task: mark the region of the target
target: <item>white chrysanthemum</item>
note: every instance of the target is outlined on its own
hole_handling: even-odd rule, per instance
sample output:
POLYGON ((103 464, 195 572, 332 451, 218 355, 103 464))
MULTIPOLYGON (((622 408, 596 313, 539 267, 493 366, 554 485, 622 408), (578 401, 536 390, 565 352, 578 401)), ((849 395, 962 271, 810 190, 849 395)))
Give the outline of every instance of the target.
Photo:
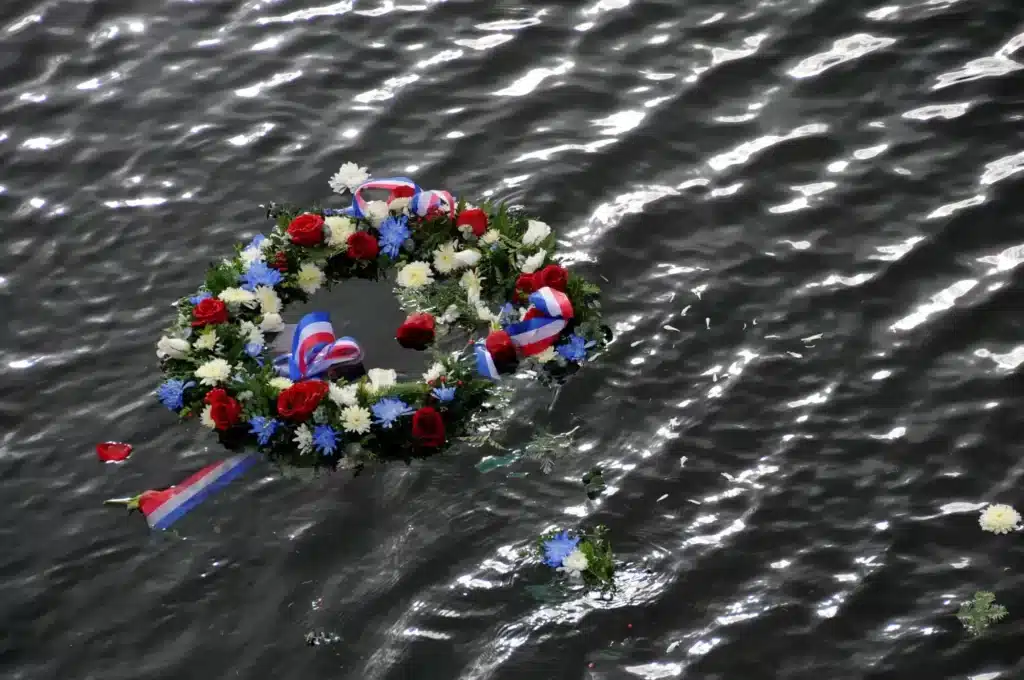
POLYGON ((358 386, 353 384, 342 386, 335 383, 329 383, 329 399, 338 406, 353 406, 358 404, 357 396, 358 386))
POLYGON ((269 238, 265 238, 261 242, 258 247, 265 254, 275 248, 273 241, 269 238))
POLYGON ((371 223, 375 227, 379 227, 382 223, 390 214, 387 204, 383 201, 369 201, 366 205, 365 216, 371 223))
POLYGON ((186 357, 191 348, 190 343, 183 339, 162 336, 157 344, 157 355, 160 359, 164 358, 181 359, 186 357))
POLYGON ((479 251, 472 249, 468 249, 457 253, 456 258, 460 267, 475 267, 481 259, 481 255, 479 251))
POLYGON ((247 334, 248 343, 256 344, 261 346, 265 345, 265 338, 263 332, 257 327, 254 326, 247 334))
POLYGON ((268 380, 268 385, 273 389, 279 392, 289 388, 294 384, 290 379, 283 377, 276 377, 268 380))
POLYGON ((436 271, 442 274, 446 274, 451 272, 460 267, 457 249, 457 243, 453 241, 443 245, 433 252, 433 265, 436 271))
POLYGON ((317 291, 322 285, 324 281, 324 275, 322 270, 314 264, 306 262, 301 266, 296 275, 296 281, 299 287, 307 294, 311 295, 317 291))
POLYGON ((581 578, 582 572, 588 568, 589 562, 586 556, 579 549, 575 549, 563 559, 562 564, 558 571, 563 571, 573 578, 581 578))
POLYGON ((482 321, 488 322, 492 322, 497 320, 499 317, 490 310, 483 304, 477 304, 476 309, 477 318, 482 321))
POLYGON ((313 444, 313 436, 311 431, 306 424, 303 424, 296 428, 293 440, 301 453, 307 453, 312 450, 313 444))
POLYGON ((367 377, 370 382, 370 387, 373 392, 380 392, 395 385, 397 381, 397 374, 395 370, 391 369, 383 369, 375 368, 367 371, 367 377))
POLYGON ((979 519, 979 523, 982 529, 998 534, 1005 534, 1018 529, 1022 518, 1020 514, 1011 506, 1004 504, 997 504, 986 507, 982 512, 979 519))
POLYGON ((238 400, 242 402, 246 402, 252 399, 254 396, 253 392, 246 390, 247 391, 240 392, 237 396, 238 400))
POLYGON ((407 197, 399 197, 389 200, 387 203, 389 210, 396 213, 401 213, 405 212, 411 203, 411 198, 407 197))
POLYGON ((211 328, 208 328, 201 333, 194 343, 194 349, 202 351, 212 351, 216 349, 218 341, 218 337, 215 329, 211 328))
POLYGON ((363 407, 357 406, 348 406, 342 410, 341 415, 342 423, 342 427, 345 431, 360 434, 364 434, 370 430, 371 424, 371 414, 369 410, 363 407))
POLYGON ((500 232, 494 229, 490 229, 483 234, 480 238, 480 242, 486 245, 491 245, 498 242, 500 239, 500 232))
POLYGON ((264 251, 259 247, 248 247, 240 252, 240 258, 245 265, 246 270, 252 263, 263 261, 265 256, 264 251))
POLYGON ((522 238, 523 245, 533 245, 543 240, 549 236, 551 232, 551 228, 546 223, 535 220, 529 220, 527 229, 522 238))
POLYGON ((266 286, 257 286, 254 291, 255 296, 263 314, 280 314, 282 305, 280 299, 276 292, 272 287, 266 286))
POLYGON ((330 178, 329 183, 331 189, 337 193, 342 194, 353 190, 366 181, 370 176, 366 167, 361 167, 355 163, 348 162, 341 165, 338 171, 330 178))
POLYGON ((244 305, 247 306, 255 306, 256 302, 256 298, 255 293, 235 287, 231 287, 223 290, 217 297, 227 305, 236 306, 244 305))
POLYGON ((266 313, 260 323, 260 329, 265 332, 279 332, 284 329, 285 325, 281 316, 277 313, 266 313))
POLYGON ((541 249, 536 253, 526 258, 521 267, 521 271, 524 273, 534 273, 540 268, 544 261, 547 254, 545 250, 541 249))
POLYGON ((352 220, 346 217, 338 216, 326 217, 325 222, 328 229, 327 245, 334 247, 345 247, 349 238, 356 230, 356 225, 352 220))
POLYGON ((440 318, 441 323, 446 324, 450 324, 456 321, 461 315, 459 308, 453 304, 448 306, 440 318))
POLYGON ((215 358, 199 366, 195 371, 195 375, 203 385, 213 386, 226 381, 230 376, 231 370, 231 366, 226 360, 219 358, 215 358))
POLYGON ((215 429, 216 424, 212 417, 212 405, 207 404, 201 413, 200 417, 200 421, 202 425, 210 429, 215 429))
POLYGON ((474 301, 479 300, 481 293, 481 279, 479 275, 475 270, 464 272, 460 280, 460 286, 466 291, 467 297, 470 301, 474 301))
POLYGON ((409 263, 400 269, 396 277, 396 284, 404 288, 418 289, 433 283, 434 279, 429 264, 421 261, 409 263))
POLYGON ((447 370, 443 364, 439 362, 435 362, 423 375, 424 382, 431 383, 447 375, 447 370))
POLYGON ((548 347, 539 353, 533 356, 533 359, 542 364, 546 363, 555 359, 557 353, 554 347, 548 347))

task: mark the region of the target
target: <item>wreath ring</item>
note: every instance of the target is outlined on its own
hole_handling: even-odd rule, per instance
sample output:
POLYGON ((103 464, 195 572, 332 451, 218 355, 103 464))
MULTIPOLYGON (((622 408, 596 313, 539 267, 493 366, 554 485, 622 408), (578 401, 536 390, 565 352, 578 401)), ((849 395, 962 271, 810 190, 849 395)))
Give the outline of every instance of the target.
POLYGON ((502 375, 527 367, 543 382, 561 382, 611 339, 610 330, 601 323, 598 287, 554 262, 555 236, 547 225, 503 204, 472 207, 445 191, 423 190, 406 177, 371 180, 365 169, 348 162, 330 180, 335 192, 353 195, 349 208, 300 210, 271 203, 266 215, 277 222, 271 233, 236 249, 235 255, 210 267, 198 292, 176 302, 176 320, 156 346, 165 380, 156 391, 159 401, 183 419, 198 417, 228 449, 258 451, 278 463, 303 468, 361 467, 371 461, 422 459, 439 453, 469 431, 473 416, 486 407, 502 375), (315 311, 289 327, 282 316, 290 302, 306 302, 315 293, 350 278, 377 280, 393 270, 400 304, 409 315, 395 335, 400 345, 433 352, 433 362, 421 379, 399 381, 395 370, 361 368, 363 352, 354 338, 336 338, 326 313, 315 311), (459 351, 441 352, 434 341, 458 329, 472 340, 459 351), (374 193, 386 196, 386 200, 368 200, 374 193))

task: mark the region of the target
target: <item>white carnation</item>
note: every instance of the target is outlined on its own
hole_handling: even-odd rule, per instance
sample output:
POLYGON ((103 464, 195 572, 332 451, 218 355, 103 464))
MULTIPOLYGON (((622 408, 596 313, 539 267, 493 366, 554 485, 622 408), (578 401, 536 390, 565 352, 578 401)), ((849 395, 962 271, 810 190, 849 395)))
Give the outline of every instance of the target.
POLYGON ((210 429, 215 429, 216 424, 212 417, 212 405, 207 404, 204 408, 200 416, 200 421, 202 425, 210 429))
POLYGON ((439 362, 435 362, 423 376, 424 382, 431 383, 447 375, 447 370, 443 364, 439 362))
POLYGON ((397 381, 397 374, 395 370, 391 369, 381 369, 375 368, 367 371, 367 377, 370 382, 370 387, 373 392, 380 392, 395 385, 397 381))
POLYGON ((338 406, 353 406, 358 404, 357 397, 358 386, 353 384, 342 386, 335 383, 329 383, 329 399, 338 406))
POLYGON ((543 240, 549 236, 551 232, 551 228, 546 223, 535 220, 529 220, 527 229, 522 238, 523 245, 533 245, 543 240))
POLYGON ((563 559, 562 564, 558 571, 563 571, 573 578, 581 578, 582 572, 588 568, 589 562, 586 556, 579 549, 575 549, 563 559))
POLYGON ((494 229, 490 229, 483 234, 480 238, 480 242, 486 245, 491 245, 498 242, 500 239, 500 232, 494 229))
POLYGON ((342 247, 347 245, 348 238, 356 231, 356 225, 352 220, 346 217, 338 216, 326 217, 325 222, 328 229, 327 245, 334 247, 342 247))
POLYGON ((458 253, 456 257, 460 267, 475 267, 481 259, 481 255, 479 251, 472 249, 468 249, 458 253))
POLYGON ((386 218, 390 215, 388 207, 386 203, 382 201, 370 201, 366 203, 365 216, 374 227, 379 227, 386 218))
POLYGON ((342 195, 348 191, 352 191, 367 180, 370 176, 366 168, 351 162, 345 162, 339 169, 329 180, 329 184, 332 190, 342 195))
POLYGON ((526 258, 521 267, 521 271, 524 273, 533 273, 539 269, 543 263, 547 254, 545 250, 541 249, 536 253, 526 258))
POLYGON ((979 519, 979 523, 982 529, 998 534, 1005 534, 1020 528, 1021 516, 1013 507, 1003 504, 996 504, 986 507, 982 512, 979 519))
POLYGON ((282 306, 280 299, 276 292, 272 287, 266 286, 256 286, 254 293, 263 314, 280 314, 282 306))
POLYGON ((260 323, 260 329, 265 332, 279 332, 284 329, 285 325, 281 316, 277 313, 266 313, 260 323))
POLYGON ((231 366, 226 360, 219 358, 215 358, 199 366, 195 371, 195 375, 203 385, 213 386, 226 381, 230 376, 231 370, 231 366))
POLYGON ((313 442, 313 436, 311 431, 305 423, 296 428, 295 434, 293 441, 296 445, 301 453, 307 453, 312 450, 313 442))
POLYGON ((370 430, 371 424, 371 414, 369 410, 363 407, 357 406, 348 406, 342 410, 341 414, 342 422, 342 427, 345 431, 360 434, 364 434, 370 430))
POLYGON ((232 287, 223 290, 217 297, 226 304, 232 306, 238 306, 242 305, 249 306, 255 306, 256 302, 256 297, 254 293, 240 288, 232 287))
POLYGON ((311 295, 317 291, 322 285, 324 281, 324 275, 321 269, 315 265, 307 262, 301 266, 296 275, 296 281, 298 285, 306 294, 311 295))
POLYGON ((433 283, 434 279, 429 264, 421 261, 409 263, 400 269, 396 277, 396 282, 400 287, 407 288, 417 289, 433 283))
POLYGON ((164 358, 181 359, 186 357, 191 348, 190 343, 183 339, 162 336, 157 344, 157 355, 160 359, 164 358))
POLYGON ((290 379, 283 377, 276 377, 268 380, 268 385, 273 389, 279 392, 289 388, 294 384, 290 379))
POLYGON ((457 243, 453 241, 443 245, 433 252, 433 266, 440 274, 446 274, 451 272, 460 267, 457 249, 457 243))

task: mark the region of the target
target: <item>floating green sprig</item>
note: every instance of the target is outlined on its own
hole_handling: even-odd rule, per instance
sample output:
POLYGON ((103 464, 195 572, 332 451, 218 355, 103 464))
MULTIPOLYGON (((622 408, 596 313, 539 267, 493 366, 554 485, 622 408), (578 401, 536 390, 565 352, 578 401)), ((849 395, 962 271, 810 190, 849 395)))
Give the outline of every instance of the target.
POLYGON ((1007 609, 1001 605, 995 604, 995 594, 987 591, 977 591, 971 601, 963 603, 958 613, 957 617, 964 626, 968 633, 974 636, 979 636, 993 623, 1003 619, 1008 613, 1007 609))

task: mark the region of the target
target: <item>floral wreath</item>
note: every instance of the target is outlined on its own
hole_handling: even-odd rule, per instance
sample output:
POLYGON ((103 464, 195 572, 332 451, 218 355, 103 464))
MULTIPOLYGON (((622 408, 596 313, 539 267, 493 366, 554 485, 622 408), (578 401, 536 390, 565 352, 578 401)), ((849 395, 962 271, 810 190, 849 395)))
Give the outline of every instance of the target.
POLYGON ((555 236, 549 226, 514 208, 486 203, 474 208, 444 191, 424 190, 405 177, 371 180, 365 169, 348 162, 330 180, 335 192, 353 195, 349 208, 299 210, 270 203, 266 214, 277 226, 209 269, 199 292, 176 302, 177 320, 156 345, 165 379, 156 392, 160 402, 183 418, 198 417, 230 450, 256 450, 275 461, 297 467, 360 467, 373 460, 408 460, 434 455, 468 432, 473 416, 486 407, 502 376, 528 367, 543 382, 560 382, 610 340, 610 330, 601 323, 598 287, 554 262, 555 236), (327 313, 313 312, 289 327, 282 316, 288 303, 305 302, 319 290, 350 278, 377 280, 394 269, 400 305, 409 315, 395 335, 402 347, 433 351, 435 360, 421 379, 400 382, 394 370, 374 368, 355 378, 351 371, 362 364, 363 352, 354 338, 336 338, 327 313), (456 329, 472 338, 467 348, 445 354, 433 346, 436 339, 456 329), (386 200, 367 200, 373 192, 386 196, 386 200))

